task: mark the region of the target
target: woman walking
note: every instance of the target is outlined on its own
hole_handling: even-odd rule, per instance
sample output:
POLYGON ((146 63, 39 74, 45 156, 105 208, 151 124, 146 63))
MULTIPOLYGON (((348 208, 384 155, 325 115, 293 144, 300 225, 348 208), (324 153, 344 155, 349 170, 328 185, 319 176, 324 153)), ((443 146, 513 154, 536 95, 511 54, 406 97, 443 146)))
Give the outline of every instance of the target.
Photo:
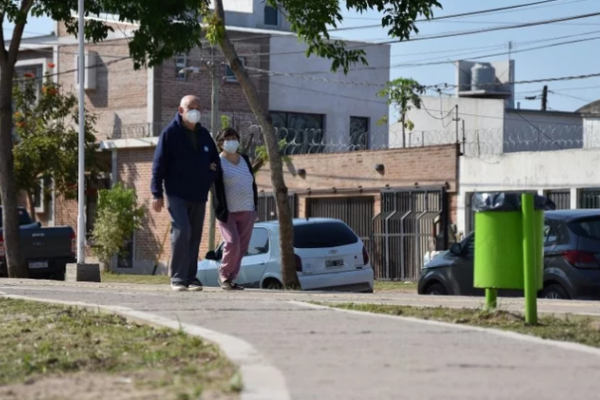
POLYGON ((222 259, 219 269, 219 284, 223 290, 240 290, 244 289, 234 282, 238 276, 243 258, 247 253, 256 217, 257 201, 257 188, 251 163, 248 156, 238 152, 240 137, 237 131, 232 128, 226 128, 218 133, 216 140, 219 147, 222 151, 220 155, 221 165, 218 172, 213 193, 213 202, 220 232, 224 242, 222 259))

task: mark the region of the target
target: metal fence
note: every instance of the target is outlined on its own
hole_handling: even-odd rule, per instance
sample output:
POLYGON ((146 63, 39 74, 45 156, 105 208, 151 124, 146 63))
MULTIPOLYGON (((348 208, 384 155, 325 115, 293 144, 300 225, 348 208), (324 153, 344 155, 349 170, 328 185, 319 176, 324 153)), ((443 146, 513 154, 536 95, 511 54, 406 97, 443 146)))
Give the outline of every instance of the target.
POLYGON ((549 190, 544 193, 548 198, 550 200, 556 205, 556 209, 571 209, 571 197, 570 190, 549 190))
MULTIPOLYGON (((260 222, 271 221, 277 219, 277 214, 276 201, 275 197, 273 193, 266 194, 260 194, 258 197, 258 202, 257 206, 258 210, 258 218, 260 222)), ((288 199, 292 214, 292 215, 296 219, 298 214, 297 209, 297 202, 296 195, 293 193, 288 194, 288 199)))
POLYGON ((587 188, 585 189, 580 189, 579 194, 579 203, 578 208, 585 209, 596 209, 600 208, 600 188, 587 188))
POLYGON ((372 239, 373 231, 374 206, 375 196, 353 196, 351 197, 333 197, 311 198, 307 199, 306 212, 306 217, 324 217, 340 219, 350 226, 354 230, 364 243, 369 253, 373 253, 372 239))
POLYGON ((374 218, 373 255, 376 277, 382 280, 411 280, 418 279, 423 263, 424 256, 426 252, 435 248, 435 227, 439 220, 442 226, 439 231, 447 236, 447 207, 448 203, 445 190, 441 188, 431 189, 413 189, 384 191, 381 195, 381 213, 374 218))

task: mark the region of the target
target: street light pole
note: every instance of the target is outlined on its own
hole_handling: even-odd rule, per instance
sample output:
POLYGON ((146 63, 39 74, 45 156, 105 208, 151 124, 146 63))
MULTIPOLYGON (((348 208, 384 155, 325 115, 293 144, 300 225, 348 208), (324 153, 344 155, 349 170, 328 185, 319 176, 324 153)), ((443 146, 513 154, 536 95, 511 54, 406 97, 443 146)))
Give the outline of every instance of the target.
POLYGON ((79 45, 78 54, 79 58, 78 67, 79 99, 79 126, 78 149, 78 208, 77 231, 77 263, 81 265, 85 263, 85 189, 85 97, 85 44, 84 21, 84 0, 78 0, 78 33, 79 45))

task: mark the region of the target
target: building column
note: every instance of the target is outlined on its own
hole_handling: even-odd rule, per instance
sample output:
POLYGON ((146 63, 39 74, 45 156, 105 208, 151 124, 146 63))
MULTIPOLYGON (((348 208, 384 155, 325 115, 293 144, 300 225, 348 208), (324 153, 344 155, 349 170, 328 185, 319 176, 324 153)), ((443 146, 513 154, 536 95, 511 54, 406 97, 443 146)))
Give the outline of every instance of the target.
POLYGON ((579 190, 576 188, 571 188, 570 191, 570 208, 572 209, 576 209, 578 208, 579 194, 579 190))
POLYGON ((112 149, 111 152, 111 188, 115 186, 117 184, 118 180, 118 160, 117 149, 112 149))

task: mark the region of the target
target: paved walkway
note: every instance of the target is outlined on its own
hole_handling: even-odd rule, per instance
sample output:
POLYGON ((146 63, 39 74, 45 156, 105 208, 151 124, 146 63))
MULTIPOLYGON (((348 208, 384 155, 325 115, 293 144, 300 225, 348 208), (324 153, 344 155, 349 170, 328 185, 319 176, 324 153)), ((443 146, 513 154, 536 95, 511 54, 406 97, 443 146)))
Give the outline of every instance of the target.
MULTIPOLYGON (((600 391, 600 351, 576 346, 556 345, 536 339, 436 323, 376 315, 351 313, 309 306, 296 301, 361 301, 432 305, 441 301, 462 307, 464 302, 471 305, 481 303, 481 299, 419 297, 408 295, 363 295, 280 293, 250 290, 232 293, 207 289, 200 293, 174 293, 163 287, 149 286, 127 286, 115 284, 73 284, 33 281, 0 280, 0 292, 30 297, 128 307, 175 321, 198 326, 240 338, 252 346, 284 375, 291 399, 420 399, 474 399, 595 399, 600 391)), ((594 303, 576 302, 545 302, 540 305, 551 311, 566 310, 600 314, 600 307, 594 303)), ((519 299, 501 301, 505 307, 518 307, 519 299)))

